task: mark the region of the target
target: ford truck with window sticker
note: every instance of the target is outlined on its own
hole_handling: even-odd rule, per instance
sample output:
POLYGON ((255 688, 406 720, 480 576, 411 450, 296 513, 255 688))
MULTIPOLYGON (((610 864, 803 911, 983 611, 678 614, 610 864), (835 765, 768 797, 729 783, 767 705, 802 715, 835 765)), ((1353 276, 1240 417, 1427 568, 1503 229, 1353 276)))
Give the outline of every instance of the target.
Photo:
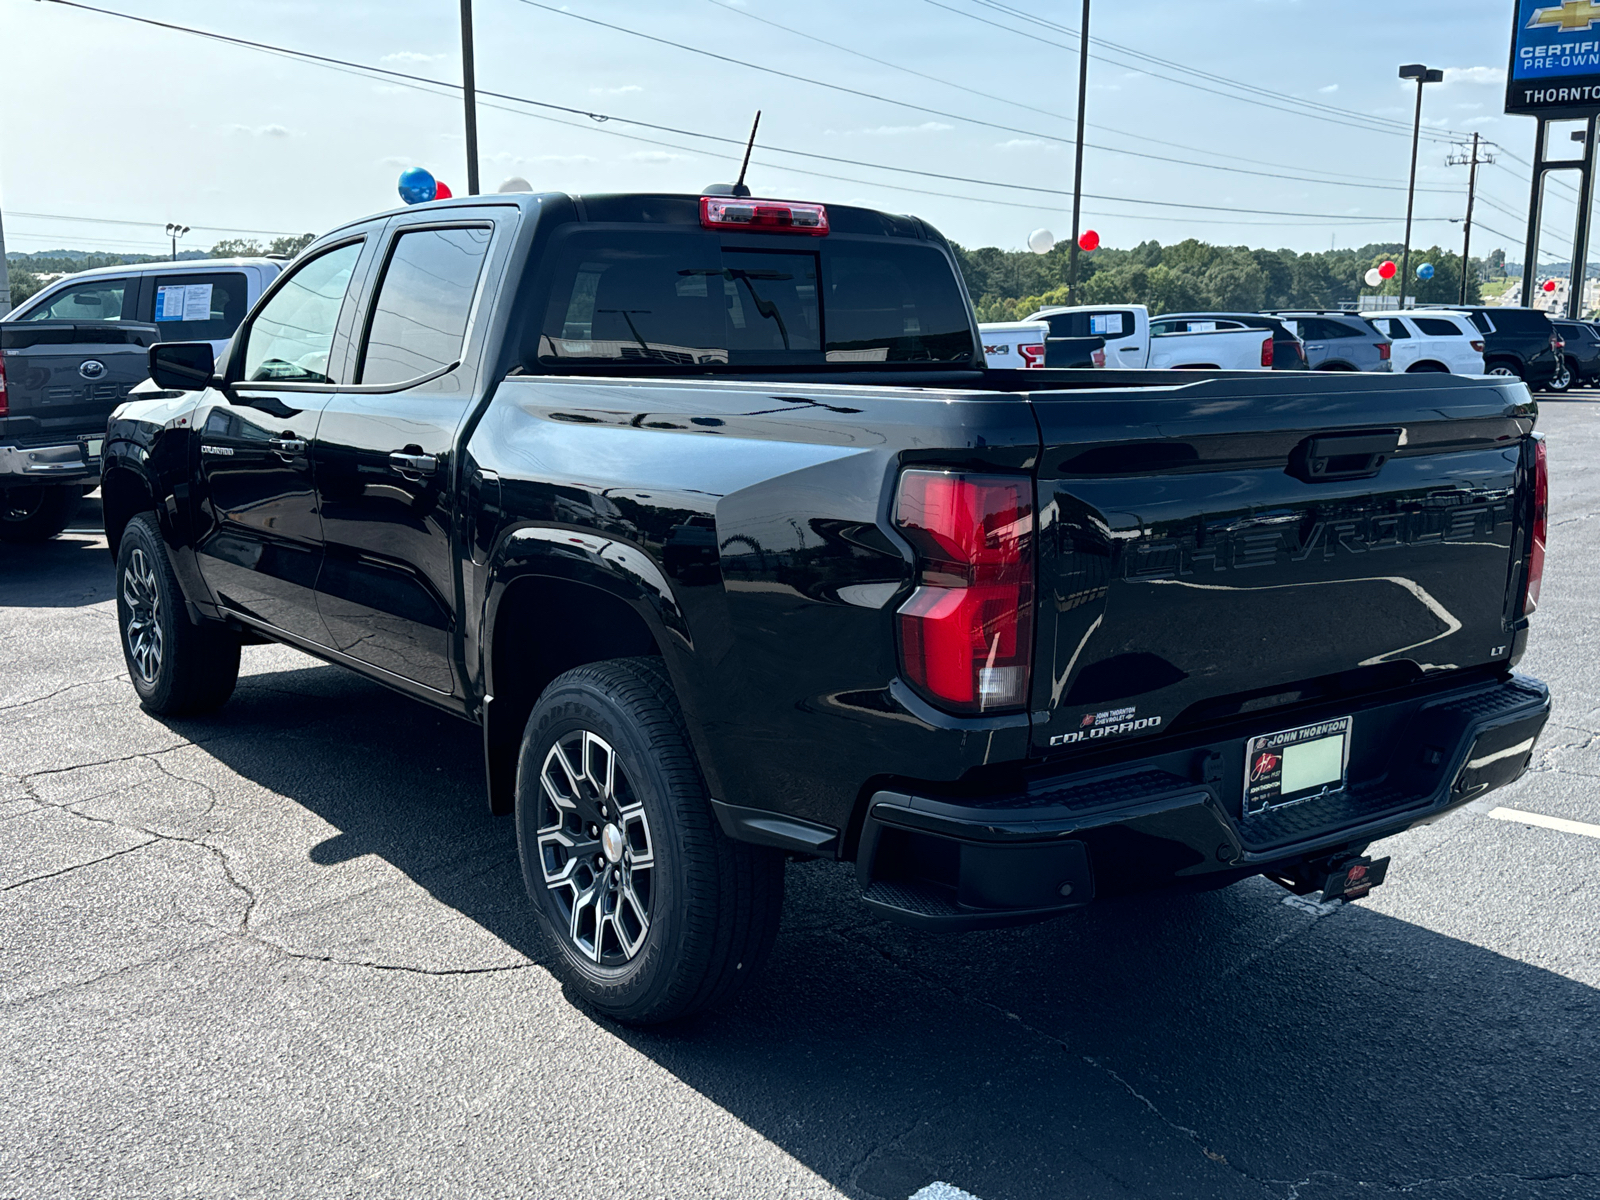
POLYGON ((1262 874, 1299 893, 1353 901, 1384 878, 1366 848, 1518 778, 1550 711, 1545 685, 1516 672, 1540 590, 1546 523, 1546 464, 1526 386, 1513 379, 1179 371, 991 369, 949 245, 923 221, 856 208, 724 195, 543 195, 450 199, 351 223, 314 243, 253 308, 219 363, 207 343, 163 343, 149 350, 155 387, 116 410, 104 443, 103 502, 117 573, 118 632, 141 703, 163 715, 217 709, 234 688, 242 642, 290 644, 481 727, 488 807, 511 817, 526 887, 564 979, 596 1009, 627 1022, 663 1021, 725 1000, 760 967, 778 928, 786 861, 811 857, 850 862, 872 912, 927 928, 959 930, 1035 921, 1138 891, 1215 888, 1262 874))

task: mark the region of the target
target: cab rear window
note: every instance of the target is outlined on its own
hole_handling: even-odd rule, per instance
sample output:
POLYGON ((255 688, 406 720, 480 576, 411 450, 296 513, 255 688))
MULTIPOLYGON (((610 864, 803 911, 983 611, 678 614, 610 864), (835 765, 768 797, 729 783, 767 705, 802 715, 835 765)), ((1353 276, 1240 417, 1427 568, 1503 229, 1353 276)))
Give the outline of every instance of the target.
POLYGON ((676 231, 600 232, 576 231, 558 239, 553 249, 554 275, 535 353, 540 365, 627 364, 706 368, 972 362, 974 346, 966 305, 949 261, 934 247, 913 243, 835 241, 797 245, 756 238, 741 246, 735 238, 676 231))

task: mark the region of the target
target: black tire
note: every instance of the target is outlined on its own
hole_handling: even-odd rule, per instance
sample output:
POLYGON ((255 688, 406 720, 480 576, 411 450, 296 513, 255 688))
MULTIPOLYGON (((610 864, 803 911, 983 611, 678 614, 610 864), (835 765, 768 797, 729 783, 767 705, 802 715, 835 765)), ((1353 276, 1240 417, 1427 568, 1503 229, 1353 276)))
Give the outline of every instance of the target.
POLYGON ((195 715, 217 709, 230 697, 236 685, 240 658, 240 638, 225 626, 209 621, 196 626, 189 618, 182 593, 153 514, 134 515, 123 531, 117 558, 117 610, 119 634, 130 677, 144 709, 163 716, 195 715))
POLYGON ((1408 368, 1406 373, 1449 373, 1448 368, 1435 362, 1424 362, 1415 364, 1408 368))
POLYGON ((1542 390, 1551 393, 1562 393, 1568 391, 1574 382, 1570 369, 1563 363, 1546 383, 1542 390))
POLYGON ((79 484, 14 487, 0 490, 0 541, 15 543, 41 543, 57 536, 65 529, 76 513, 81 497, 79 484))
POLYGON ((1493 376, 1508 377, 1523 379, 1523 373, 1519 364, 1509 360, 1493 360, 1486 365, 1486 374, 1493 376))
POLYGON ((782 904, 784 861, 781 852, 731 841, 715 818, 666 668, 658 658, 638 657, 587 664, 559 676, 545 689, 527 722, 518 761, 515 818, 524 880, 563 982, 584 1001, 615 1021, 643 1025, 675 1020, 726 1002, 761 969, 776 936, 782 904), (609 775, 611 789, 594 786, 609 775))

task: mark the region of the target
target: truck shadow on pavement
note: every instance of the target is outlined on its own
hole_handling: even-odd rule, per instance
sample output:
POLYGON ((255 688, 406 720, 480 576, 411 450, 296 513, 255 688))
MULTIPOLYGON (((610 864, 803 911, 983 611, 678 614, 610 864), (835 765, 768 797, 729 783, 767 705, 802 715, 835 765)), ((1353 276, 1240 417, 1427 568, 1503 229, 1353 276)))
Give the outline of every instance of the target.
MULTIPOLYGON (((784 928, 768 970, 733 1008, 664 1031, 605 1028, 849 1196, 901 1198, 939 1178, 987 1200, 1068 1197, 1273 1197, 1326 1200, 1401 1194, 1422 1199, 1593 1196, 1600 1187, 1599 993, 1579 983, 1357 905, 1320 915, 1284 905, 1276 887, 1256 879, 1215 894, 1154 896, 1106 905, 1030 929, 944 937, 906 931, 870 920, 856 902, 851 872, 835 863, 791 865, 784 928)), ((510 821, 486 813, 476 729, 328 666, 249 676, 219 718, 176 726, 237 773, 307 808, 341 831, 310 851, 317 864, 375 853, 499 939, 537 961, 545 954, 522 888, 510 821)), ((626 1096, 617 1120, 642 1129, 625 1111, 651 1097, 626 1096)), ((536 1093, 524 1113, 501 1118, 541 1120, 536 1093)))
POLYGON ((115 594, 114 566, 107 552, 104 537, 95 533, 71 531, 41 544, 14 544, 0 542, 0 608, 14 607, 43 608, 83 607, 112 599, 115 594))

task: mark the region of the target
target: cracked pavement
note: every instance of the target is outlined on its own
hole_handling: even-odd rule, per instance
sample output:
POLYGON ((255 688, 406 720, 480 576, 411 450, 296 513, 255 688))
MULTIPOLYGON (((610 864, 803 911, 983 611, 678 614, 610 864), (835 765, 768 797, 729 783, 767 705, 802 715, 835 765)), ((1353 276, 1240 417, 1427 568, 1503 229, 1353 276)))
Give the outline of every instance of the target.
POLYGON ((1357 907, 1292 903, 1262 879, 1208 895, 1139 897, 1027 929, 940 937, 877 923, 859 909, 849 868, 823 862, 791 866, 783 931, 769 969, 734 1009, 670 1031, 626 1031, 573 1006, 548 971, 522 888, 510 825, 485 813, 478 739, 473 728, 282 647, 247 647, 237 695, 216 717, 162 723, 139 710, 121 669, 103 540, 87 527, 45 547, 0 549, 0 1197, 835 1197, 902 1200, 938 1179, 984 1200, 1072 1197, 1485 1200, 1590 1200, 1599 1193, 1600 840, 1487 818, 1494 805, 1600 824, 1600 692, 1591 604, 1600 604, 1600 486, 1585 468, 1600 455, 1599 409, 1581 399, 1543 404, 1553 487, 1553 535, 1543 601, 1524 668, 1551 681, 1557 709, 1529 776, 1467 811, 1374 848, 1395 858, 1386 885, 1357 907))

